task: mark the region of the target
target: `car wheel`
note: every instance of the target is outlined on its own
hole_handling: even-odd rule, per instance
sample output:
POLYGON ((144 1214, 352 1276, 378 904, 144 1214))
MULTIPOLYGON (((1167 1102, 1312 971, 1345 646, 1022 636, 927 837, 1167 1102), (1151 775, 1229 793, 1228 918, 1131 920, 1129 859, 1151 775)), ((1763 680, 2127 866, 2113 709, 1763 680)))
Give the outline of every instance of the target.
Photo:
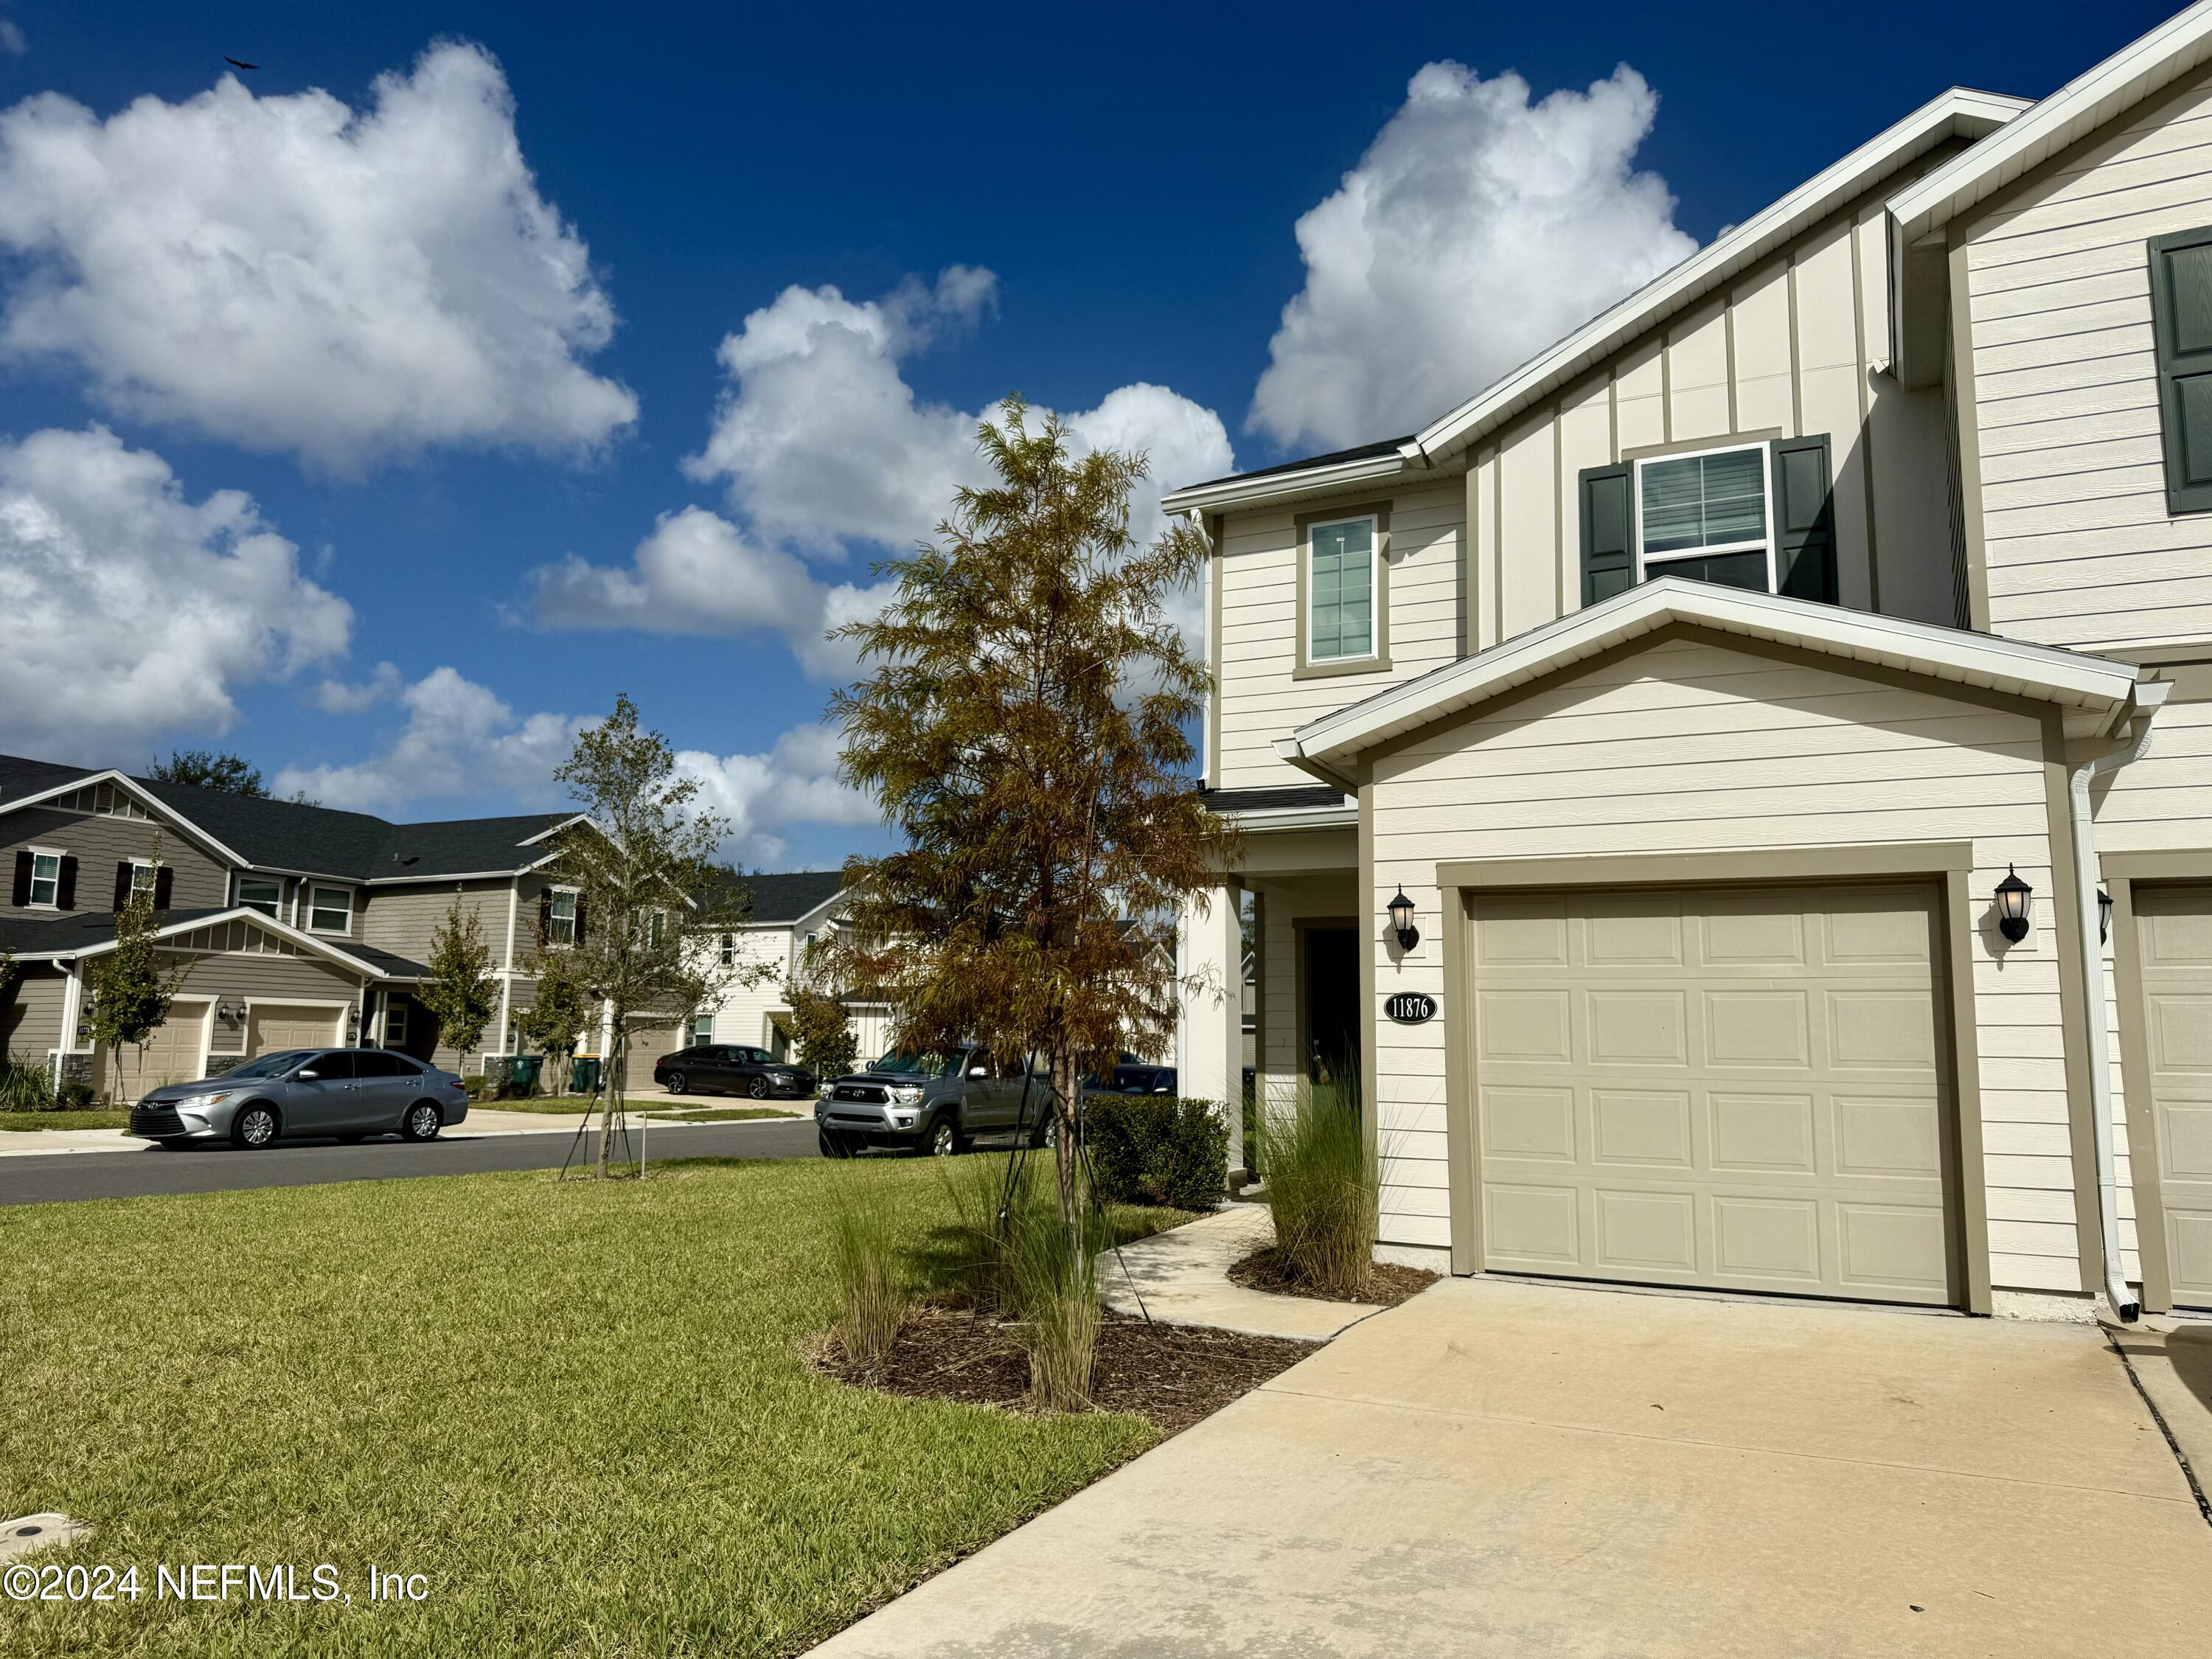
POLYGON ((681 1096, 687 1092, 688 1080, 682 1072, 672 1072, 667 1075, 665 1086, 671 1095, 681 1096))
POLYGON ((932 1156, 942 1158, 955 1156, 966 1149, 956 1119, 948 1113, 937 1118, 931 1126, 928 1142, 928 1151, 932 1156))
POLYGON ((241 1148, 256 1150, 268 1146, 277 1138, 280 1124, 274 1108, 256 1103, 241 1109, 232 1121, 231 1137, 234 1145, 241 1148))
POLYGON ((441 1127, 441 1115, 439 1108, 429 1101, 417 1102, 408 1109, 402 1120, 401 1134, 409 1142, 427 1142, 436 1139, 441 1127))
POLYGON ((756 1075, 750 1081, 747 1092, 750 1097, 756 1100, 763 1100, 767 1098, 769 1091, 767 1079, 763 1077, 756 1075))
POLYGON ((822 1157, 833 1159, 846 1159, 854 1157, 854 1149, 844 1136, 824 1128, 818 1130, 818 1149, 822 1157))

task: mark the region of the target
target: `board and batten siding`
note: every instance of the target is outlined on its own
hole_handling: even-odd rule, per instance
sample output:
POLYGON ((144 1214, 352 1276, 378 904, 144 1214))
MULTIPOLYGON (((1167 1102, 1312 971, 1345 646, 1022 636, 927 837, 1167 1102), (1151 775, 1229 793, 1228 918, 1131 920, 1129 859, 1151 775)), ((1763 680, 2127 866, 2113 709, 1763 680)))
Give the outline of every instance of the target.
MULTIPOLYGON (((1478 447, 1465 481, 1472 531, 1473 646, 1485 649, 1580 608, 1579 472, 1658 447, 1756 434, 1830 436, 1841 604, 1948 625, 1964 620, 1952 553, 1943 396, 1940 388, 1911 392, 1872 370, 1888 338, 1888 289, 1881 196, 1905 182, 1904 173, 1819 224, 1697 310, 1669 319, 1544 407, 1478 447)), ((1914 173, 1948 156, 1948 147, 1915 165, 1914 173)))
MULTIPOLYGON (((1542 688, 1493 712, 1441 726, 1373 765, 1373 885, 1365 914, 1378 916, 1401 882, 1424 920, 1422 943, 1400 963, 1374 938, 1378 1125, 1385 1161, 1382 1236, 1388 1243, 1449 1245, 1445 1047, 1447 1024, 1467 1012, 1444 1004, 1439 861, 1972 840, 1976 850, 1972 891, 1989 892, 2011 864, 2043 894, 2053 893, 2041 727, 2037 718, 1681 637, 1542 688), (1398 991, 1425 991, 1439 1000, 1435 1020, 1406 1027, 1382 1019, 1379 1000, 1398 991)), ((2008 950, 1979 914, 1973 958, 1992 1282, 2002 1288, 2074 1292, 2081 1290, 2055 930, 2043 925, 2008 950)))
POLYGON ((2168 514, 2147 246, 2152 237, 2212 225, 2212 71, 2094 136, 1954 234, 1964 250, 1972 346, 1972 418, 1978 440, 1989 624, 1992 630, 2039 642, 2095 650, 2188 642, 2212 636, 2212 514, 2168 514))
POLYGON ((1464 491, 1458 475, 1413 487, 1368 489, 1346 501, 1389 497, 1389 670, 1297 679, 1297 516, 1327 510, 1322 502, 1228 516, 1215 557, 1214 579, 1220 586, 1218 668, 1220 749, 1210 783, 1223 789, 1304 785, 1314 781, 1273 754, 1272 743, 1299 726, 1462 655, 1460 580, 1463 560, 1464 491))
MULTIPOLYGON (((158 838, 162 862, 173 870, 171 904, 179 910, 221 908, 228 902, 228 870, 174 827, 153 821, 34 806, 0 817, 0 859, 12 872, 16 849, 35 845, 63 850, 79 860, 75 907, 76 911, 112 911, 118 863, 134 859, 151 859, 158 838)), ((12 891, 0 894, 0 908, 7 908, 12 891)), ((48 910, 10 911, 14 915, 50 915, 48 910)))

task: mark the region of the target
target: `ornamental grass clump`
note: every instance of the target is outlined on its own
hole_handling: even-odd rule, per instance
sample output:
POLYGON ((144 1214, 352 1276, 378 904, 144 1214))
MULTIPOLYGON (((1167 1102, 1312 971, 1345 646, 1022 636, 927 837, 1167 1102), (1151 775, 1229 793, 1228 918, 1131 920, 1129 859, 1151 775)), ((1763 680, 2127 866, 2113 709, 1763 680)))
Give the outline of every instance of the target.
POLYGON ((1037 1410, 1073 1412, 1090 1408, 1093 1370, 1102 1316, 1098 1286, 1100 1256, 1109 1245, 1105 1222, 1094 1210, 1084 1212, 1072 1229, 1062 1224, 1051 1199, 1042 1196, 1011 1218, 1009 1261, 1018 1319, 1014 1332, 1030 1362, 1030 1404, 1037 1410))
POLYGON ((866 1371, 878 1370, 887 1362, 911 1301, 911 1293, 898 1256, 898 1233, 884 1205, 843 1182, 834 1205, 831 1219, 833 1259, 842 1297, 842 1310, 834 1328, 834 1337, 849 1363, 866 1371))
POLYGON ((45 1112, 61 1109, 63 1102, 46 1064, 11 1054, 0 1060, 0 1112, 45 1112))
POLYGON ((1255 1114, 1259 1152, 1280 1258, 1293 1276, 1328 1296, 1352 1298, 1363 1288, 1370 1271, 1378 1229, 1379 1164, 1364 1122, 1357 1090, 1341 1086, 1302 1085, 1293 1101, 1267 1103, 1255 1114))

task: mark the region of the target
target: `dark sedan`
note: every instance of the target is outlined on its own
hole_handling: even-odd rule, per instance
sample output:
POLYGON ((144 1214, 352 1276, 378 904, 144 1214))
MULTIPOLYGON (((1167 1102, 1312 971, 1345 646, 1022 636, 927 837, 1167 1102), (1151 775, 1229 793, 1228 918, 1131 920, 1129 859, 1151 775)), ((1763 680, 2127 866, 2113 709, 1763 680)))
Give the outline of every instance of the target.
POLYGON ((814 1098, 819 1087, 817 1074, 795 1062, 777 1060, 763 1048, 738 1045, 697 1045, 672 1053, 655 1062, 653 1080, 672 1094, 702 1093, 741 1095, 753 1099, 814 1098))

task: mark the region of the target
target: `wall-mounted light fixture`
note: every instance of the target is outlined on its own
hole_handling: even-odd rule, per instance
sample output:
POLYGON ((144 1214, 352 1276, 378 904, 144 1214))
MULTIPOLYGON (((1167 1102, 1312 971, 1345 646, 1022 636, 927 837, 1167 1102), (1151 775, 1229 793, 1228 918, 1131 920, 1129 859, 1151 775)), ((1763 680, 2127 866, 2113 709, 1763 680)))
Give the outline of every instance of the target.
POLYGON ((1413 924, 1415 908, 1413 902, 1404 893, 1401 885, 1387 908, 1398 942, 1402 951, 1410 951, 1418 945, 1420 935, 1413 924))
POLYGON ((1999 930, 2005 939, 2015 944, 2025 939, 2030 930, 2029 913, 2033 889, 2017 876, 2016 870, 2008 865, 2008 877, 1999 883, 1995 891, 1995 898, 1999 917, 1999 930))

